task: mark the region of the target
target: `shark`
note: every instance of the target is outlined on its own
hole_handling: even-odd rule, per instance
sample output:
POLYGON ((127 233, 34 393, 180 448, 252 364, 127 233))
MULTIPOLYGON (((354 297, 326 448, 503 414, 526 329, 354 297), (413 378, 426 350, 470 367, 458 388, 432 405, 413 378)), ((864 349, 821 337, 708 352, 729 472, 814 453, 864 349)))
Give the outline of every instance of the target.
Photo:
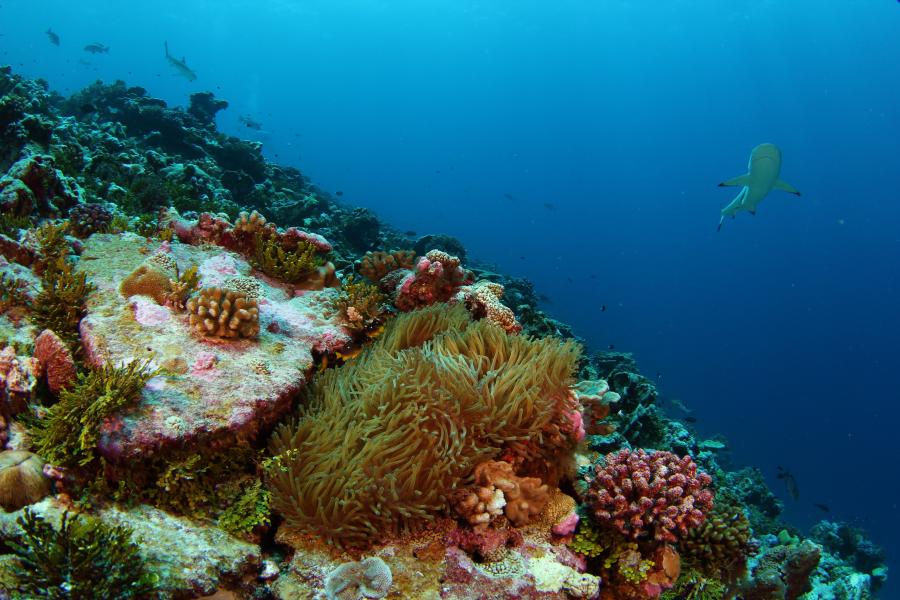
POLYGON ((166 58, 179 74, 183 76, 190 81, 195 81, 197 78, 197 73, 187 66, 185 57, 180 60, 174 57, 169 53, 167 41, 165 43, 165 54, 166 58))
POLYGON ((755 147, 751 152, 747 173, 719 183, 719 187, 730 186, 742 186, 741 190, 731 203, 721 210, 721 216, 717 229, 720 230, 727 215, 733 218, 741 210, 747 210, 751 215, 755 215, 759 204, 773 188, 799 196, 800 192, 791 185, 779 178, 781 165, 781 150, 773 143, 764 143, 755 147))

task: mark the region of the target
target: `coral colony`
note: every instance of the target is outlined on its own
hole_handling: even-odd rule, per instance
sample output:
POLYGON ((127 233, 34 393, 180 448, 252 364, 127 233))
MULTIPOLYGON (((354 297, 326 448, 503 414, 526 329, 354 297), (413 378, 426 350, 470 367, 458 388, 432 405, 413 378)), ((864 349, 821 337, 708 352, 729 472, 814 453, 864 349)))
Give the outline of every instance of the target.
POLYGON ((657 407, 657 390, 626 353, 588 352, 567 326, 542 313, 530 282, 482 270, 450 236, 410 237, 319 189, 298 171, 265 161, 258 145, 217 132, 214 114, 228 105, 207 93, 192 95, 188 109, 171 108, 139 87, 97 83, 65 99, 6 68, 0 71, 0 407, 0 536, 0 598, 255 598, 564 599, 871 599, 886 577, 883 552, 850 525, 823 521, 807 536, 778 520, 781 506, 755 469, 730 470, 722 454, 724 440, 705 440, 657 407), (79 106, 96 108, 85 118, 79 106))

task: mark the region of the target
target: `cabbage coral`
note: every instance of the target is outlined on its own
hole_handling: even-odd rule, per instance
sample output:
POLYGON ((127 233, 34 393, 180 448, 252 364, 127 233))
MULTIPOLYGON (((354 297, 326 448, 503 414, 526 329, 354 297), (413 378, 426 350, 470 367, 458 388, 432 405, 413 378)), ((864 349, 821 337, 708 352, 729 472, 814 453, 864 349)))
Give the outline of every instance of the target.
POLYGON ((285 517, 288 525, 321 536, 341 546, 364 546, 385 536, 420 528, 447 506, 450 492, 470 482, 474 466, 497 455, 508 444, 530 439, 540 444, 544 427, 555 418, 561 399, 565 397, 580 353, 576 343, 512 336, 488 322, 472 323, 464 308, 440 306, 403 315, 391 322, 386 333, 356 360, 325 373, 312 387, 307 404, 294 423, 277 428, 270 446, 279 466, 268 471, 273 507, 285 517))

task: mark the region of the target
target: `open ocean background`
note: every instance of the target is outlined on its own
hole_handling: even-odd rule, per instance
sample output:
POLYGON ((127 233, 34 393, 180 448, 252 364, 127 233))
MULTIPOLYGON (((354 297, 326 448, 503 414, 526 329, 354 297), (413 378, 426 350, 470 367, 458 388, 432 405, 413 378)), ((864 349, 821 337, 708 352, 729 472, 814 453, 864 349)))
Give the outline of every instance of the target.
MULTIPOLYGON (((190 92, 209 90, 232 104, 218 119, 223 131, 264 142, 268 158, 298 167, 320 187, 341 192, 348 203, 368 207, 401 230, 455 235, 477 257, 508 273, 529 278, 550 301, 543 308, 571 326, 594 347, 633 352, 645 374, 656 379, 663 397, 679 399, 693 409, 701 432, 727 436, 735 463, 758 465, 785 503, 787 519, 804 529, 822 517, 857 523, 889 551, 889 562, 900 553, 900 451, 897 447, 900 404, 900 3, 884 0, 842 2, 719 0, 666 1, 369 1, 365 0, 82 2, 0 0, 0 64, 11 64, 18 73, 46 78, 53 89, 69 94, 97 79, 122 79, 172 103, 185 105, 190 92), (745 212, 716 232, 720 209, 740 188, 716 188, 717 182, 744 173, 751 148, 772 141, 783 149, 782 177, 804 193, 800 199, 774 190, 754 218, 745 212), (176 76, 164 59, 163 41, 200 75, 194 83, 176 76), (795 503, 775 476, 777 464, 794 472, 802 495, 795 503), (92 56, 81 49, 91 41, 110 45, 109 55, 92 56), (237 117, 248 114, 263 124, 261 132, 243 127, 237 117), (50 27, 61 36, 61 47, 51 46, 43 32, 50 27), (827 515, 812 503, 829 505, 827 515)), ((899 586, 889 581, 884 598, 899 586)))

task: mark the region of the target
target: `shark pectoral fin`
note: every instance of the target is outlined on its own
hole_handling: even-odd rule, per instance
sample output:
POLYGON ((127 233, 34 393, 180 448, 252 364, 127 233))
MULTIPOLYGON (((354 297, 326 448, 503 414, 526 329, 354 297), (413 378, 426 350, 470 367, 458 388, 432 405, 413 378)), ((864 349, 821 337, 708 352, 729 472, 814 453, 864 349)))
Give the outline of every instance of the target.
POLYGON ((740 176, 724 181, 718 184, 719 187, 732 186, 744 186, 748 185, 749 179, 749 174, 745 174, 740 176))
POLYGON ((723 215, 720 219, 720 220, 717 227, 717 232, 720 231, 724 222, 724 217, 723 215))
POLYGON ((799 196, 802 194, 799 191, 791 185, 784 181, 779 179, 775 184, 773 188, 783 191, 799 196))

